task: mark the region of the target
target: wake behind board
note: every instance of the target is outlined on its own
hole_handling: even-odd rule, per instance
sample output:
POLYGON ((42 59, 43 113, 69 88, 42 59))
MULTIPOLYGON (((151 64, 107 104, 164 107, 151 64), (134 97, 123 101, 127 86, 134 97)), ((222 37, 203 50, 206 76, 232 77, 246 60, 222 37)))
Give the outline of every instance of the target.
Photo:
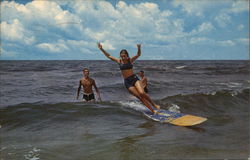
POLYGON ((166 110, 161 109, 158 114, 153 114, 149 111, 144 111, 143 114, 150 119, 155 120, 153 121, 158 121, 162 123, 168 123, 179 126, 191 126, 196 125, 202 123, 208 119, 206 118, 196 116, 179 113, 173 112, 166 110))

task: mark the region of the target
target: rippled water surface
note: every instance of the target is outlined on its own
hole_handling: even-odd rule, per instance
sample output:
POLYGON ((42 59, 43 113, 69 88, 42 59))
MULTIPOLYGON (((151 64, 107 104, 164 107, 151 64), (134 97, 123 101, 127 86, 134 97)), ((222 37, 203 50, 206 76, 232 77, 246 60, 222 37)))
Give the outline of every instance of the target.
POLYGON ((25 159, 44 159, 49 160, 60 159, 89 160, 146 159, 183 159, 206 158, 212 159, 219 158, 229 158, 245 159, 249 157, 250 120, 249 115, 250 93, 250 61, 137 61, 134 67, 136 73, 143 69, 149 81, 149 95, 164 109, 168 109, 174 106, 178 106, 180 112, 209 118, 205 123, 192 127, 181 127, 155 122, 145 118, 141 113, 146 108, 127 92, 117 64, 109 61, 0 61, 0 121, 1 141, 0 158, 6 160, 12 159, 16 160, 25 159), (79 81, 82 76, 82 69, 86 67, 90 68, 90 76, 95 79, 100 90, 103 102, 89 103, 83 103, 75 99, 79 81))

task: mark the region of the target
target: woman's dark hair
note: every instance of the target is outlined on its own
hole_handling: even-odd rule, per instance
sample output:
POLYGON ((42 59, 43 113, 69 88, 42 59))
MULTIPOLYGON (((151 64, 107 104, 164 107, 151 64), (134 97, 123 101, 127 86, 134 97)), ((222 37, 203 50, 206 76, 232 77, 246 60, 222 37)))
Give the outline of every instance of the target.
POLYGON ((124 53, 129 57, 129 55, 126 49, 122 49, 120 52, 120 56, 123 52, 124 53))

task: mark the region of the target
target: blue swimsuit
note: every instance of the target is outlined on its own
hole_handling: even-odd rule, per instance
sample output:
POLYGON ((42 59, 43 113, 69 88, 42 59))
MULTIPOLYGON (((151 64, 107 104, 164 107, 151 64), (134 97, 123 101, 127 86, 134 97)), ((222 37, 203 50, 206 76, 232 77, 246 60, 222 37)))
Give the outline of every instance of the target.
POLYGON ((119 63, 120 67, 120 71, 121 70, 133 69, 133 65, 131 63, 129 58, 129 62, 125 64, 120 63, 122 62, 119 63))
MULTIPOLYGON (((135 75, 136 74, 132 75, 124 79, 124 83, 127 89, 129 89, 131 87, 135 86, 135 83, 140 79, 135 75)), ((122 62, 119 63, 120 67, 120 71, 121 70, 133 69, 133 65, 131 63, 129 59, 129 62, 125 64, 120 63, 122 62)))

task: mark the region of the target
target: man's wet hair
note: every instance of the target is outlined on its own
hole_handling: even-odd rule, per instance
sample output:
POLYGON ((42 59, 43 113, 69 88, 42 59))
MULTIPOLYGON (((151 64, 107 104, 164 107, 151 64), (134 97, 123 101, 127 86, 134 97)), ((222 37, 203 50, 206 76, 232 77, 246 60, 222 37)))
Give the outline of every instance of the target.
POLYGON ((139 72, 144 73, 144 71, 142 70, 139 72))
POLYGON ((85 71, 85 70, 89 71, 89 69, 87 68, 85 68, 81 71, 85 71))

